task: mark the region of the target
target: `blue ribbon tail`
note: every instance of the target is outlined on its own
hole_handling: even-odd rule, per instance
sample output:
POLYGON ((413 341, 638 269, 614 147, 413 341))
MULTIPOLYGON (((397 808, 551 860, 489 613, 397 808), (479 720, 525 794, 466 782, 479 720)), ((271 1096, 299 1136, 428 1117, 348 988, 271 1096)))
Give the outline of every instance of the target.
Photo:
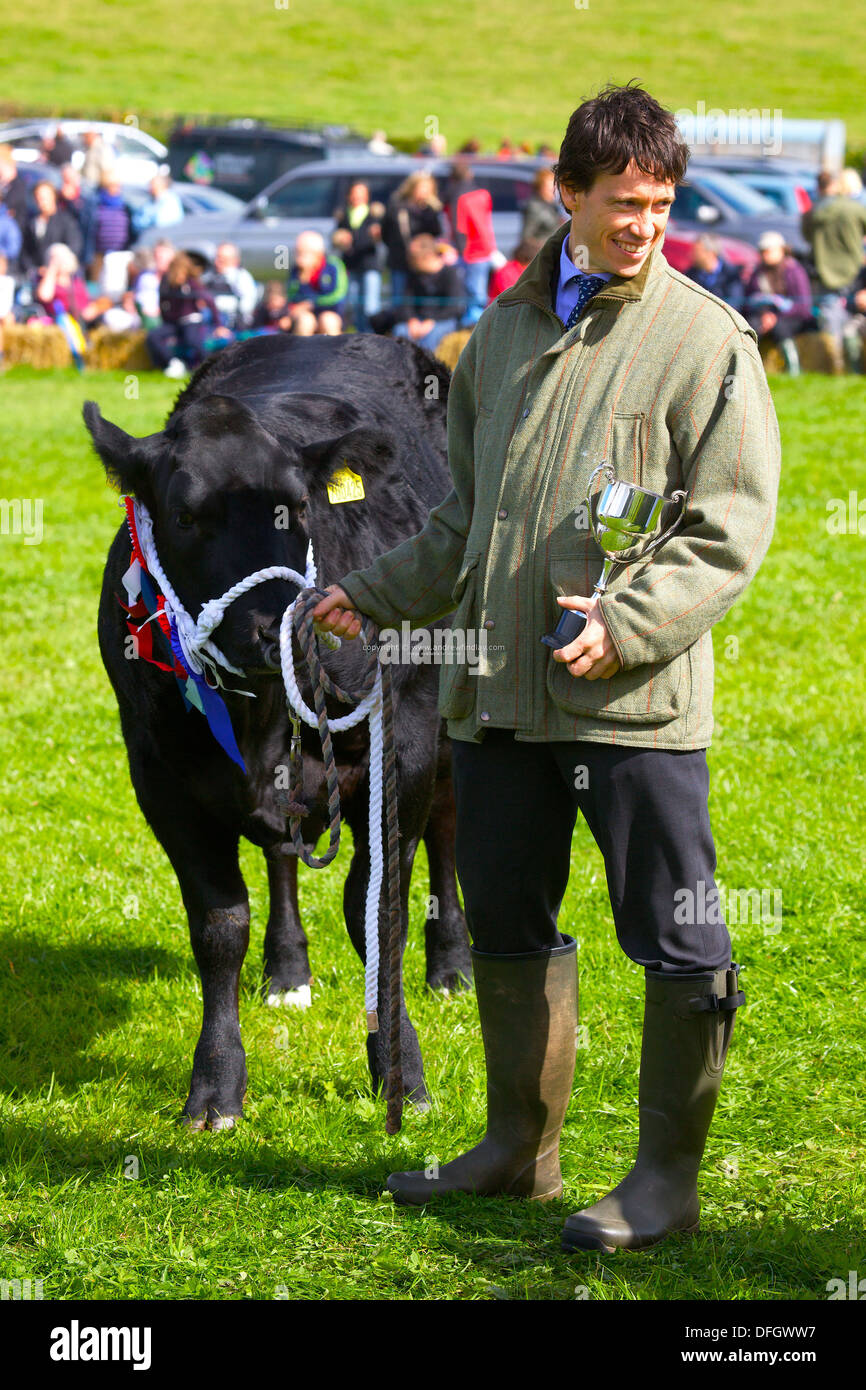
POLYGON ((228 709, 222 697, 208 685, 201 675, 193 673, 193 679, 201 699, 204 713, 211 731, 217 741, 230 758, 246 773, 246 768, 235 738, 228 709))

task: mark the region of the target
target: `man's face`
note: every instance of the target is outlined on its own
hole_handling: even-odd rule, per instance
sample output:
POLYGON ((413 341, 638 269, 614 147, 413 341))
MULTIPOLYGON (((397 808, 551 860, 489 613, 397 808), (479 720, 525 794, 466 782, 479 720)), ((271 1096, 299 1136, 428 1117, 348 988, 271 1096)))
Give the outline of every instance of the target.
POLYGON ((233 268, 239 263, 239 258, 234 246, 231 244, 223 244, 218 247, 214 260, 215 268, 221 273, 233 268))
POLYGON ((35 202, 39 211, 43 216, 50 217, 56 212, 56 200, 53 188, 48 185, 43 184, 37 186, 34 193, 35 202))
POLYGON ((621 174, 599 174, 589 192, 576 193, 563 186, 561 190, 562 203, 571 214, 570 248, 573 253, 585 246, 584 259, 573 256, 580 268, 593 272, 609 272, 628 278, 638 274, 652 248, 662 240, 675 194, 675 185, 656 181, 631 162, 621 174))
POLYGON ((367 187, 363 184, 359 183, 352 186, 349 191, 348 198, 349 205, 353 207, 359 206, 363 206, 369 203, 369 193, 367 187))

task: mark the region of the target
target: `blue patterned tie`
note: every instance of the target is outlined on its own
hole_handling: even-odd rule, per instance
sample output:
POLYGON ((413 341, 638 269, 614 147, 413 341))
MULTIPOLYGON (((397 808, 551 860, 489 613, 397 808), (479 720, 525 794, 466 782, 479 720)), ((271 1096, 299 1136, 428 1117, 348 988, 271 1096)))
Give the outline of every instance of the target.
POLYGON ((607 282, 604 277, 595 275, 580 275, 578 283, 578 298, 566 322, 564 331, 568 331, 576 324, 588 302, 607 282))

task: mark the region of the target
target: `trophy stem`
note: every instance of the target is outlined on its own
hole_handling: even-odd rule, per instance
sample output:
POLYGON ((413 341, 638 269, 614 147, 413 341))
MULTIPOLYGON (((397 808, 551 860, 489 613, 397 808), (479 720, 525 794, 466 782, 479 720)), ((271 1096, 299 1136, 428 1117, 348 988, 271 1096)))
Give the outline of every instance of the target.
POLYGON ((600 577, 594 587, 594 593, 599 595, 605 592, 610 577, 616 561, 608 557, 606 557, 603 563, 603 569, 600 577))

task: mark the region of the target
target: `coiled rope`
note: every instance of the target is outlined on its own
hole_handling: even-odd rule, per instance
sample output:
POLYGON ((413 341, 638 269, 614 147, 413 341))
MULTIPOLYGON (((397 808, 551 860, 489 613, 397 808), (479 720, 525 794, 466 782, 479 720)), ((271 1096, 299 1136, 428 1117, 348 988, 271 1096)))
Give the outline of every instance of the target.
POLYGON ((284 803, 295 853, 311 868, 327 867, 339 850, 341 823, 339 782, 331 735, 350 729, 368 717, 370 724, 369 792, 369 870, 365 904, 365 1006, 368 1033, 378 1032, 380 947, 379 907, 384 869, 382 815, 384 802, 388 866, 388 967, 386 984, 390 1023, 386 1131, 393 1135, 401 1129, 403 1101, 401 1042, 401 919, 397 777, 390 666, 377 660, 376 627, 366 619, 361 626, 368 662, 361 691, 356 695, 340 688, 323 668, 318 651, 319 639, 332 649, 340 646, 339 638, 315 632, 312 613, 323 595, 316 586, 317 572, 310 540, 304 574, 285 566, 267 566, 238 581, 219 598, 205 602, 196 621, 185 611, 158 558, 150 515, 142 502, 132 499, 138 541, 148 569, 162 592, 167 617, 174 622, 186 663, 212 685, 225 687, 220 668, 240 677, 245 673, 230 663, 211 639, 231 603, 258 585, 273 580, 287 580, 299 586, 299 592, 282 616, 280 631, 281 670, 291 724, 288 796, 284 803), (301 821, 310 811, 303 799, 303 758, 300 735, 300 720, 319 732, 328 797, 329 845, 320 858, 307 848, 301 834, 301 821), (291 650, 295 632, 313 692, 313 710, 302 700, 291 650), (330 720, 325 706, 328 693, 343 704, 356 706, 349 714, 330 720))

